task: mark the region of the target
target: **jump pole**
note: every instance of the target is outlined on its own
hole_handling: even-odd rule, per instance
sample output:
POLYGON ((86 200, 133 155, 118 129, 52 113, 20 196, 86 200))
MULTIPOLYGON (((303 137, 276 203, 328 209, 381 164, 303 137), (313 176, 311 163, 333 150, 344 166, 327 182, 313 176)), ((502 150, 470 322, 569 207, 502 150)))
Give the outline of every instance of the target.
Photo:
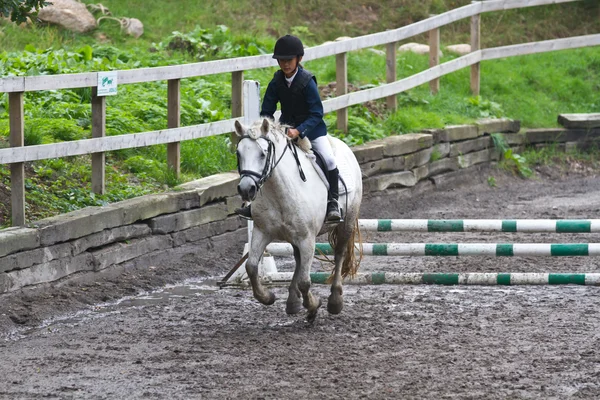
MULTIPOLYGON (((600 243, 546 244, 533 243, 515 244, 467 243, 383 243, 379 244, 369 243, 362 243, 363 255, 368 256, 500 256, 523 256, 530 257, 551 256, 555 257, 578 256, 600 256, 600 243)), ((267 252, 273 256, 291 256, 293 252, 291 245, 286 243, 271 243, 267 248, 267 252)), ((333 255, 333 251, 329 243, 317 243, 315 249, 315 255, 333 255)))
MULTIPOLYGON (((354 278, 344 278, 344 284, 370 285, 389 284, 417 284, 482 286, 497 285, 509 286, 520 285, 575 285, 600 286, 600 273, 408 273, 375 272, 371 273, 359 273, 354 278)), ((269 276, 265 283, 278 283, 289 282, 292 277, 292 272, 279 272, 269 276)), ((311 273, 311 282, 324 285, 331 274, 327 272, 311 273)))
POLYGON ((541 232, 568 233, 587 233, 600 232, 600 219, 582 220, 545 220, 539 219, 505 220, 470 219, 442 220, 414 219, 359 219, 359 228, 364 231, 391 232, 395 231, 432 232, 526 232, 530 233, 541 232))

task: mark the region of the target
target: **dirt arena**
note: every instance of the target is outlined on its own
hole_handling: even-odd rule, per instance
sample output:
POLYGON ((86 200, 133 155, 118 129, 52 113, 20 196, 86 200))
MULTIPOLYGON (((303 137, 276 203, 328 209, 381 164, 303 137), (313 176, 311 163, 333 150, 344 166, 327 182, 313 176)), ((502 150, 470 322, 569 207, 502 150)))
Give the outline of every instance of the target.
MULTIPOLYGON (((241 257, 245 233, 220 236, 179 250, 176 254, 154 254, 94 279, 80 278, 0 297, 0 399, 297 399, 600 399, 600 287, 573 286, 344 286, 345 308, 339 316, 329 316, 323 306, 314 325, 306 322, 303 315, 285 315, 286 287, 274 288, 279 300, 269 308, 256 302, 248 290, 218 289, 214 283, 241 257)), ((434 188, 430 183, 411 190, 394 190, 364 199, 362 218, 489 219, 599 219, 600 181, 593 171, 560 173, 555 169, 540 169, 535 179, 524 180, 487 168, 472 171, 463 184, 434 188)), ((370 257, 363 260, 362 271, 437 272, 598 272, 598 260, 590 257, 551 258, 495 257, 370 257)), ((371 233, 362 238, 369 242, 600 243, 599 234, 447 233, 371 233)), ((330 288, 316 284, 312 289, 326 301, 330 288)), ((289 270, 290 260, 278 259, 278 269, 289 270)), ((314 270, 326 268, 315 261, 314 270)))

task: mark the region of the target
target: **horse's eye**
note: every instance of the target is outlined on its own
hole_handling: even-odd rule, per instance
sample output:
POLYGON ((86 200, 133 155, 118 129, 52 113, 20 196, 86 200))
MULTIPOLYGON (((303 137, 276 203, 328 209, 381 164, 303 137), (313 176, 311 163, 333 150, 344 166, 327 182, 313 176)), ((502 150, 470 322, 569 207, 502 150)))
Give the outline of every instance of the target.
POLYGON ((265 158, 265 154, 263 153, 261 153, 260 158, 263 159, 265 158))

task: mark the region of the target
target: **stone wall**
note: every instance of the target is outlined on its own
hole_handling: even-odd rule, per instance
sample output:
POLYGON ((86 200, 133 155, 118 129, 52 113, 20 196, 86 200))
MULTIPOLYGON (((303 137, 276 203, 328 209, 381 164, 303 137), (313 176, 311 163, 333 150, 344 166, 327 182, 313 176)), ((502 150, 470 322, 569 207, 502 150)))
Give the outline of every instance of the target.
MULTIPOLYGON (((11 228, 0 230, 0 293, 14 291, 26 286, 55 281, 76 273, 93 274, 136 259, 152 252, 169 251, 211 237, 245 228, 246 223, 233 214, 233 210, 241 204, 236 189, 239 177, 234 171, 208 177, 179 186, 172 192, 145 196, 101 207, 92 207, 35 222, 26 227, 11 228)), ((564 148, 583 147, 600 135, 600 128, 536 129, 520 132, 520 122, 504 119, 479 120, 476 125, 449 126, 445 128, 386 138, 353 148, 362 170, 365 194, 389 189, 415 186, 419 181, 428 180, 435 185, 449 182, 474 166, 499 160, 500 154, 493 146, 491 133, 503 133, 507 143, 518 151, 526 145, 543 146, 549 143, 557 143, 564 148)))

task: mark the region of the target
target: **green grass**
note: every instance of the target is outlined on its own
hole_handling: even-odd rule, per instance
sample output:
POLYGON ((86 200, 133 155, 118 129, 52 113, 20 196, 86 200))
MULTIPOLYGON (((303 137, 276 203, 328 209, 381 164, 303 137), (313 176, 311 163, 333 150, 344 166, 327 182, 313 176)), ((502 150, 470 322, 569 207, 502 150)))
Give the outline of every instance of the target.
MULTIPOLYGON (((342 36, 357 36, 401 27, 439 13, 470 4, 470 0, 391 0, 384 2, 370 0, 359 2, 351 0, 309 0, 301 2, 268 0, 264 1, 232 0, 227 1, 207 0, 200 2, 193 0, 179 0, 172 2, 153 0, 105 0, 100 2, 109 9, 114 17, 138 18, 144 25, 144 34, 139 40, 123 35, 117 21, 101 20, 99 30, 83 35, 79 35, 49 27, 29 28, 24 29, 8 24, 0 25, 0 48, 8 51, 23 49, 25 45, 33 43, 42 48, 54 47, 61 48, 101 42, 112 44, 120 48, 138 47, 147 49, 154 43, 158 43, 173 31, 190 32, 197 26, 212 29, 220 25, 229 26, 235 36, 257 37, 268 36, 272 41, 285 33, 296 33, 302 36, 308 44, 313 45, 342 36)), ((486 47, 529 41, 533 41, 598 32, 598 1, 587 0, 580 2, 541 6, 483 14, 482 19, 482 45, 486 47)), ((466 19, 449 25, 441 29, 442 43, 469 43, 470 21, 466 19)), ((409 41, 425 42, 423 35, 409 41)), ((87 4, 98 4, 95 0, 83 0, 87 4)), ((96 12, 96 18, 102 15, 96 12)))
MULTIPOLYGON (((268 53, 279 35, 290 32, 300 35, 308 46, 341 36, 353 36, 395 28, 471 2, 435 0, 423 1, 391 0, 384 11, 379 2, 324 1, 289 2, 205 1, 180 0, 176 3, 108 0, 102 3, 117 17, 134 17, 144 21, 145 33, 139 40, 125 36, 114 21, 102 21, 99 29, 89 34, 77 35, 54 27, 33 25, 25 29, 0 22, 0 76, 54 74, 160 66, 268 53)), ((481 97, 470 95, 469 68, 441 77, 439 94, 431 95, 428 83, 398 95, 398 111, 392 112, 385 110, 385 99, 350 108, 349 133, 345 135, 337 130, 334 112, 325 117, 329 132, 354 145, 391 135, 472 122, 483 117, 505 117, 521 120, 523 127, 554 127, 558 114, 569 112, 597 112, 600 107, 600 48, 588 48, 482 62, 481 97)), ((178 180, 167 166, 165 145, 117 151, 107 154, 107 195, 97 197, 90 193, 90 164, 88 156, 31 163, 34 173, 27 183, 28 218, 32 220, 90 205, 98 205, 165 189, 178 183, 236 168, 227 135, 188 141, 181 144, 182 176, 178 180)), ((502 21, 483 15, 482 31, 484 47, 590 33, 600 32, 599 3, 589 1, 498 12, 502 21)), ((25 139, 27 144, 51 143, 90 137, 91 116, 90 89, 27 92, 25 96, 25 139)), ((166 81, 119 86, 119 95, 107 98, 107 135, 118 135, 166 128, 166 81)), ((229 118, 231 105, 231 74, 221 74, 199 78, 185 79, 181 82, 181 124, 185 126, 229 118)), ((348 54, 348 78, 353 91, 385 83, 385 56, 369 50, 359 50, 348 54)), ((428 68, 428 57, 400 52, 397 59, 398 80, 428 68)), ((320 86, 336 81, 335 56, 303 63, 317 76, 320 86)), ((468 41, 469 23, 464 21, 442 28, 442 45, 468 41)), ((8 96, 0 95, 0 147, 7 147, 8 127, 8 96)), ((259 81, 263 93, 276 67, 244 72, 245 78, 259 81)), ((508 156, 522 171, 530 160, 542 161, 528 153, 524 161, 515 155, 508 156)), ((8 166, 0 166, 0 181, 9 186, 8 166)), ((456 58, 443 49, 443 63, 456 58)), ((6 222, 5 207, 0 209, 0 226, 6 222)), ((409 40, 427 42, 423 36, 409 40)))

